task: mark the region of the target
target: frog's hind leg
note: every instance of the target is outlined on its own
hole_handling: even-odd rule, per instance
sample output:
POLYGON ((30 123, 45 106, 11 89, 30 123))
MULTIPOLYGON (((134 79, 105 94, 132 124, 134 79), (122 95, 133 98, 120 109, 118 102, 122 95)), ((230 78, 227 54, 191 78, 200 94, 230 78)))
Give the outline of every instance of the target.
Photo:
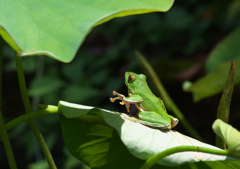
POLYGON ((140 119, 142 119, 139 123, 152 127, 156 128, 165 129, 171 129, 171 122, 170 118, 169 120, 164 119, 155 112, 149 111, 140 111, 138 115, 140 119))

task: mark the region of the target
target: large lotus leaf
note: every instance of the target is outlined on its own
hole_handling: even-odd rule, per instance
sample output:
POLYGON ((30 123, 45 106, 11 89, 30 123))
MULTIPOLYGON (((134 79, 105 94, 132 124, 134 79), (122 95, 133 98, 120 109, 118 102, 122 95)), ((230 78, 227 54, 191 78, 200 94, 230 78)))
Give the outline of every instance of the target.
MULTIPOLYGON (((196 102, 204 98, 206 98, 222 92, 226 84, 227 80, 231 65, 231 61, 220 64, 220 65, 213 71, 205 76, 196 81, 193 85, 186 90, 186 91, 191 92, 193 92, 193 100, 196 102)), ((240 81, 240 56, 234 59, 235 67, 235 76, 234 85, 238 84, 240 81)))
POLYGON ((2 0, 0 3, 0 34, 9 45, 22 56, 29 55, 44 54, 58 60, 65 62, 70 62, 73 58, 79 47, 88 33, 90 32, 93 27, 116 17, 120 17, 137 14, 153 12, 163 12, 169 10, 175 0, 109 0, 50 0, 52 1, 44 0, 39 1, 25 0, 12 1, 6 0, 2 0))
MULTIPOLYGON (((153 129, 137 123, 132 122, 126 119, 127 115, 98 108, 87 106, 79 105, 62 101, 60 101, 59 106, 62 112, 65 117, 60 117, 63 130, 64 139, 69 150, 72 154, 74 156, 85 163, 93 167, 90 163, 96 164, 98 162, 91 162, 91 160, 95 161, 97 159, 103 164, 108 164, 107 159, 110 152, 112 159, 118 160, 115 153, 124 153, 128 154, 125 149, 116 143, 111 142, 111 139, 119 139, 119 137, 130 153, 139 159, 146 160, 159 152, 169 148, 184 145, 193 145, 215 149, 219 149, 219 148, 203 143, 172 130, 166 131, 162 131, 157 129, 153 129), (111 152, 111 144, 114 144, 117 151, 111 152), (119 136, 118 138, 113 137, 116 130, 119 136), (83 125, 85 121, 91 123, 87 125, 83 125), (69 134, 65 134, 70 133, 73 135, 71 139, 69 134), (86 142, 87 136, 90 141, 86 142), (122 152, 117 148, 121 147, 122 152), (85 134, 81 135, 83 132, 87 132, 85 134), (89 148, 89 150, 84 150, 85 148, 89 148), (111 130, 112 126, 115 130, 111 130), (64 130, 68 128, 67 132, 64 130), (97 155, 93 154, 97 152, 97 155), (105 159, 105 162, 101 161, 105 159), (86 157, 90 155, 91 157, 86 157), (98 156, 98 158, 94 156, 98 156)), ((159 161, 158 164, 165 166, 177 166, 186 163, 204 161, 208 161, 203 165, 210 166, 211 164, 211 168, 215 168, 214 166, 220 164, 216 161, 231 160, 237 160, 231 157, 195 152, 182 152, 180 153, 173 154, 159 161), (213 161, 215 162, 208 162, 213 161)), ((240 166, 238 162, 230 161, 224 162, 228 163, 235 164, 240 166)), ((194 163, 194 165, 202 165, 202 163, 194 163)), ((181 167, 185 167, 189 165, 184 165, 181 167)), ((130 156, 126 156, 126 158, 130 158, 130 156)), ((142 161, 136 161, 136 163, 141 162, 142 161)))
POLYGON ((240 55, 240 47, 239 49, 240 43, 240 26, 238 26, 238 27, 219 43, 216 46, 211 52, 206 63, 206 68, 207 72, 211 72, 212 71, 220 64, 224 62, 233 60, 234 59, 240 55))

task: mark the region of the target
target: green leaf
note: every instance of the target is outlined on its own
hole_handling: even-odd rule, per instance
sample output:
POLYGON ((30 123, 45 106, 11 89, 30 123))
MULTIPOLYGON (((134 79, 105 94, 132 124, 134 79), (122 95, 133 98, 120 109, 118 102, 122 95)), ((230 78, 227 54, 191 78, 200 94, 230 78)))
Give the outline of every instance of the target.
MULTIPOLYGON (((235 65, 233 61, 232 60, 231 67, 228 78, 226 85, 223 92, 222 97, 219 104, 217 114, 217 118, 220 119, 225 122, 228 123, 229 119, 229 112, 231 101, 233 90, 234 81, 235 69, 235 65)), ((218 136, 216 139, 216 146, 220 148, 226 149, 226 145, 218 136)))
POLYGON ((126 148, 118 137, 117 132, 110 127, 98 124, 94 124, 79 120, 75 119, 69 119, 65 117, 60 116, 61 123, 64 140, 67 147, 71 154, 79 160, 92 168, 104 168, 102 169, 111 168, 121 169, 124 168, 139 168, 143 161, 134 157, 128 152, 126 148))
POLYGON ((52 92, 59 89, 63 84, 63 81, 57 78, 47 77, 40 77, 42 78, 38 78, 32 82, 28 91, 29 96, 40 96, 50 93, 48 92, 52 92))
MULTIPOLYGON (((172 130, 166 131, 162 131, 157 129, 153 129, 137 123, 135 123, 126 119, 127 115, 98 108, 87 106, 74 104, 62 101, 60 101, 59 106, 62 112, 65 117, 60 116, 63 132, 63 136, 67 147, 73 156, 77 158, 92 167, 108 165, 114 168, 119 165, 123 168, 126 167, 123 162, 120 164, 116 165, 117 162, 124 160, 119 158, 125 155, 124 161, 130 158, 137 161, 130 162, 126 165, 133 165, 132 168, 137 168, 144 163, 128 155, 130 153, 137 158, 145 160, 161 151, 162 151, 168 148, 184 145, 193 145, 215 149, 219 148, 203 143, 172 130), (117 156, 120 152, 121 156, 117 156), (112 157, 110 161, 107 160, 112 157)), ((194 152, 182 152, 180 153, 173 154, 159 161, 158 164, 165 166, 177 166, 189 162, 227 160, 237 160, 230 157, 194 152)))
MULTIPOLYGON (((224 88, 227 81, 228 76, 231 64, 231 62, 226 62, 221 64, 215 69, 215 70, 203 77, 196 81, 191 87, 186 90, 189 92, 193 92, 193 100, 196 102, 202 99, 212 96, 221 92, 224 88)), ((240 56, 233 60, 236 66, 235 76, 234 85, 238 84, 240 81, 240 56)))
POLYGON ((206 63, 206 68, 207 72, 211 72, 212 71, 220 64, 224 62, 233 60, 240 55, 240 47, 239 49, 240 43, 240 26, 239 26, 225 38, 219 43, 216 46, 211 52, 206 63))
POLYGON ((234 81, 235 71, 235 65, 233 61, 232 60, 231 67, 227 81, 227 83, 226 84, 218 107, 217 118, 222 120, 227 123, 228 123, 229 117, 229 112, 230 106, 233 90, 234 81))
POLYGON ((217 161, 215 162, 207 161, 201 164, 197 163, 198 168, 205 169, 238 169, 240 166, 240 162, 238 161, 217 161))
POLYGON ((9 45, 22 56, 31 55, 38 55, 43 54, 58 60, 65 62, 70 62, 74 57, 79 47, 93 27, 114 18, 137 14, 153 12, 164 12, 170 9, 174 1, 175 0, 120 0, 122 1, 114 0, 109 1, 105 0, 90 1, 86 0, 79 0, 75 1, 71 0, 66 1, 64 0, 40 1, 20 0, 16 2, 12 1, 4 0, 0 2, 0 34, 9 45))
POLYGON ((229 155, 234 157, 236 158, 240 158, 240 132, 234 128, 230 125, 226 123, 219 119, 216 119, 212 127, 215 133, 222 139, 223 139, 226 144, 227 144, 229 152, 229 155))

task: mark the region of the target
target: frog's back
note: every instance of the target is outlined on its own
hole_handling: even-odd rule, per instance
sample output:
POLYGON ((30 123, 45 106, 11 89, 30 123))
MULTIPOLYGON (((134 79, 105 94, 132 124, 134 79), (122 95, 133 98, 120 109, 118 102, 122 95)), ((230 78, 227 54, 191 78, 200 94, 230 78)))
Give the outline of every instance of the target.
POLYGON ((141 88, 141 90, 137 91, 137 94, 141 96, 143 99, 143 100, 140 104, 143 109, 149 111, 153 111, 163 115, 164 114, 168 115, 164 104, 162 100, 162 99, 159 98, 154 95, 147 85, 142 85, 141 88))

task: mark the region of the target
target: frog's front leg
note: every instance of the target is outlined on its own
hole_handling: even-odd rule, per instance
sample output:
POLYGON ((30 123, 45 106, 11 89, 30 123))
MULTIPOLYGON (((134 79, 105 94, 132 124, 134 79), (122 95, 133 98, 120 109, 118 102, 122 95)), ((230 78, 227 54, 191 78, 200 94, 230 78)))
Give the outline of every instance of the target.
POLYGON ((143 124, 144 124, 144 125, 156 128, 165 129, 171 129, 172 127, 171 123, 171 119, 169 118, 165 119, 157 113, 152 111, 140 111, 138 115, 141 120, 137 122, 143 124))
POLYGON ((125 97, 124 95, 120 94, 115 91, 113 91, 113 95, 117 95, 119 97, 111 98, 110 97, 110 101, 113 102, 117 100, 121 100, 120 104, 123 105, 125 104, 127 111, 129 112, 130 103, 131 104, 133 104, 142 102, 142 97, 138 95, 133 94, 129 97, 125 97))

